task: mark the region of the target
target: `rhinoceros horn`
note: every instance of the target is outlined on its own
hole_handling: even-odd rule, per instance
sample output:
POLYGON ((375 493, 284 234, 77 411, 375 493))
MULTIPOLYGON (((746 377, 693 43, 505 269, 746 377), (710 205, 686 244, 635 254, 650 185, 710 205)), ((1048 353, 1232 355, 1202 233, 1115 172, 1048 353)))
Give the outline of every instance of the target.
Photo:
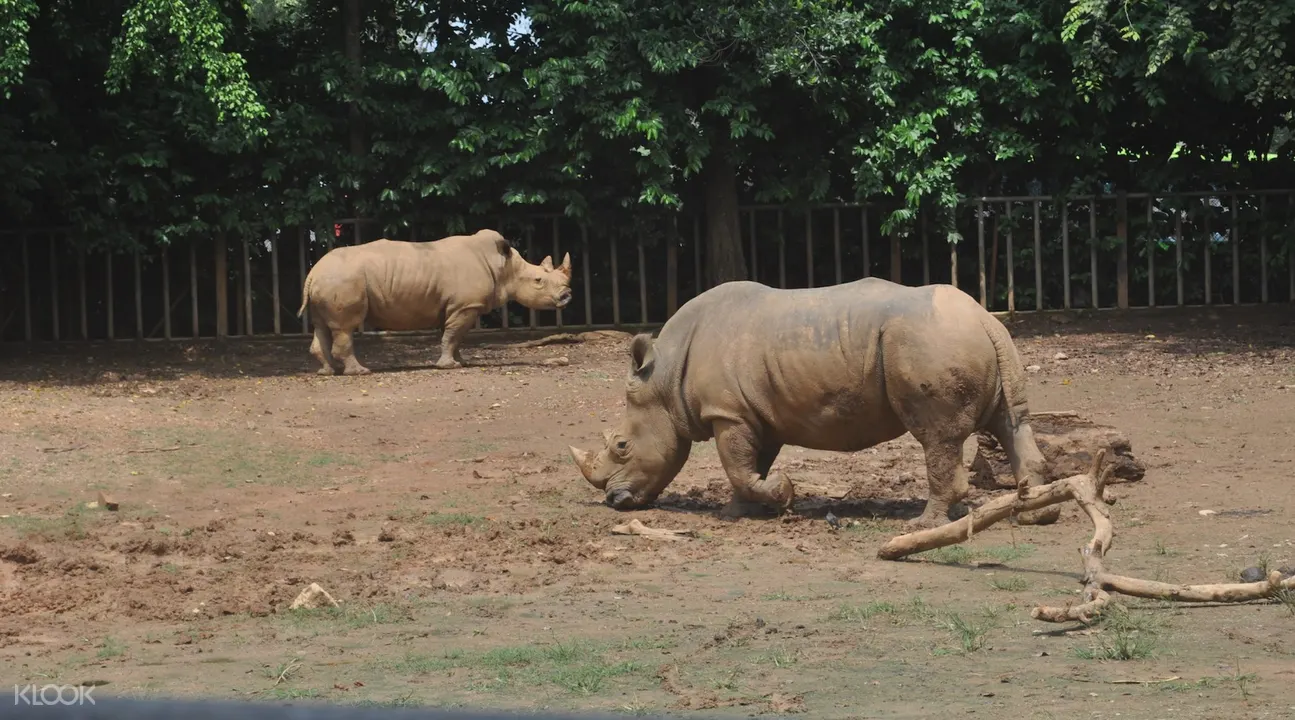
POLYGON ((561 272, 570 278, 572 274, 572 269, 570 256, 568 251, 564 256, 562 263, 557 269, 560 273, 561 272))
POLYGON ((570 445, 568 450, 584 478, 593 486, 600 490, 605 489, 606 481, 598 482, 593 479, 592 454, 588 452, 570 445))

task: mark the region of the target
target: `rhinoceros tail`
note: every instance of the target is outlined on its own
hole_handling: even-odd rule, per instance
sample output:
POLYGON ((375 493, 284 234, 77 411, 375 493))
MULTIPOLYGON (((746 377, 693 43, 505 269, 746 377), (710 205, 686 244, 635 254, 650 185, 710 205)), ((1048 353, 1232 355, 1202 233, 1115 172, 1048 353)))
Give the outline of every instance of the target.
POLYGON ((302 317, 309 303, 310 294, 310 290, 313 278, 313 273, 309 273, 306 278, 303 284, 302 295, 302 303, 296 317, 302 317))
POLYGON ((996 354, 1004 406, 1013 429, 1029 418, 1028 400, 1025 392, 1026 380, 1022 363, 1014 343, 1005 326, 997 318, 983 311, 981 323, 993 345, 996 354))

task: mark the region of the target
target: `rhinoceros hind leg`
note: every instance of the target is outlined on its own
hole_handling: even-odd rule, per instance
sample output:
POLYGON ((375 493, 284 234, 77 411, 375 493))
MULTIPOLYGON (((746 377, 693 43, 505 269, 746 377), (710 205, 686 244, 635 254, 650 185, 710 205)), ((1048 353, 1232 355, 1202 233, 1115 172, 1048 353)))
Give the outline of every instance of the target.
MULTIPOLYGON (((1028 421, 1019 424, 1013 428, 1005 410, 1000 409, 993 418, 988 429, 997 440, 1009 459, 1017 484, 1018 489, 1046 484, 1046 461, 1039 449, 1031 427, 1028 421)), ((1048 525, 1058 521, 1061 510, 1061 505, 1052 505, 1035 511, 1023 513, 1016 518, 1020 525, 1048 525)))
POLYGON ((333 357, 332 352, 333 339, 331 331, 325 326, 316 324, 314 328, 313 338, 310 348, 311 354, 321 363, 321 367, 317 372, 318 374, 332 376, 342 369, 341 364, 333 357))
POLYGON ((970 488, 966 471, 961 462, 962 449, 960 440, 942 440, 924 443, 928 481, 929 495, 924 512, 919 517, 907 522, 905 527, 910 531, 935 527, 948 522, 954 505, 966 496, 970 488))
POLYGON ((349 376, 367 375, 372 372, 357 360, 354 353, 353 338, 352 331, 333 330, 333 355, 343 365, 342 374, 349 376))

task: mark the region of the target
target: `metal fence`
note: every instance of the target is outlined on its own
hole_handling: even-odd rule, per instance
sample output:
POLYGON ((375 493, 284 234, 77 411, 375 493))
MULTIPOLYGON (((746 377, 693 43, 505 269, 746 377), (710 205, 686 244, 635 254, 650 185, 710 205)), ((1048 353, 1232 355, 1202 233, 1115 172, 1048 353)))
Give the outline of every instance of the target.
MULTIPOLYGON (((1295 264, 1292 260, 1295 190, 1273 190, 1239 193, 1128 194, 1055 198, 1043 196, 969 198, 953 218, 960 242, 938 237, 925 214, 911 236, 882 235, 883 206, 875 203, 824 205, 802 208, 763 205, 741 207, 743 246, 750 278, 775 287, 813 287, 877 275, 908 284, 950 283, 963 289, 992 311, 1025 312, 1072 308, 1122 308, 1287 303, 1295 299, 1295 264)), ((65 230, 54 229, 0 232, 0 342, 19 342, 297 336, 310 331, 308 318, 297 318, 302 282, 313 263, 333 246, 373 240, 376 223, 342 219, 320 229, 293 228, 262 237, 214 237, 172 244, 155 254, 85 254, 65 230)), ((480 329, 641 327, 664 323, 682 303, 705 289, 705 240, 701 218, 680 216, 678 237, 663 243, 621 241, 563 216, 539 215, 514 225, 489 225, 506 234, 531 262, 572 253, 574 302, 562 311, 530 311, 514 303, 477 321, 480 329)), ((434 228, 421 228, 424 241, 445 234, 434 228)))

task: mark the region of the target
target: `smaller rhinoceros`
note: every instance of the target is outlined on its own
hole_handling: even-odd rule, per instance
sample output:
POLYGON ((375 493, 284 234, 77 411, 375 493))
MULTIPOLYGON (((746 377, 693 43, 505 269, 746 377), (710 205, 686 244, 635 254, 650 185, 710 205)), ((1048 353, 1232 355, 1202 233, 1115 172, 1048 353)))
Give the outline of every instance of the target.
POLYGON ((309 308, 315 332, 310 351, 322 364, 319 374, 365 375, 371 372, 355 358, 352 335, 365 321, 373 328, 398 331, 442 328, 441 353, 434 367, 445 369, 461 367, 460 343, 479 316, 514 300, 526 307, 539 310, 561 309, 572 300, 570 254, 566 254, 561 265, 555 268, 547 255, 539 265, 528 263, 499 232, 485 228, 471 235, 457 235, 423 243, 382 239, 359 245, 334 248, 323 256, 306 277, 299 317, 309 308))
MULTIPOLYGON (((947 284, 911 288, 874 277, 817 289, 775 289, 750 281, 722 283, 686 303, 662 328, 657 339, 642 333, 631 340, 625 419, 617 430, 604 432, 605 447, 596 455, 571 446, 571 455, 587 482, 605 493, 606 504, 624 511, 652 504, 685 464, 693 443, 713 439, 735 496, 723 514, 740 515, 754 503, 785 510, 792 504, 794 488, 785 475, 770 470, 783 445, 846 452, 859 451, 910 433, 924 446, 929 491, 925 512, 909 524, 912 529, 940 524, 970 489, 962 458, 963 441, 981 428, 994 434, 1008 454, 1019 486, 1044 484, 1044 462, 1029 423, 1025 373, 1007 328, 965 293, 947 284)), ((1060 509, 1054 506, 1018 518, 1025 523, 1047 524, 1056 521, 1060 509)))

